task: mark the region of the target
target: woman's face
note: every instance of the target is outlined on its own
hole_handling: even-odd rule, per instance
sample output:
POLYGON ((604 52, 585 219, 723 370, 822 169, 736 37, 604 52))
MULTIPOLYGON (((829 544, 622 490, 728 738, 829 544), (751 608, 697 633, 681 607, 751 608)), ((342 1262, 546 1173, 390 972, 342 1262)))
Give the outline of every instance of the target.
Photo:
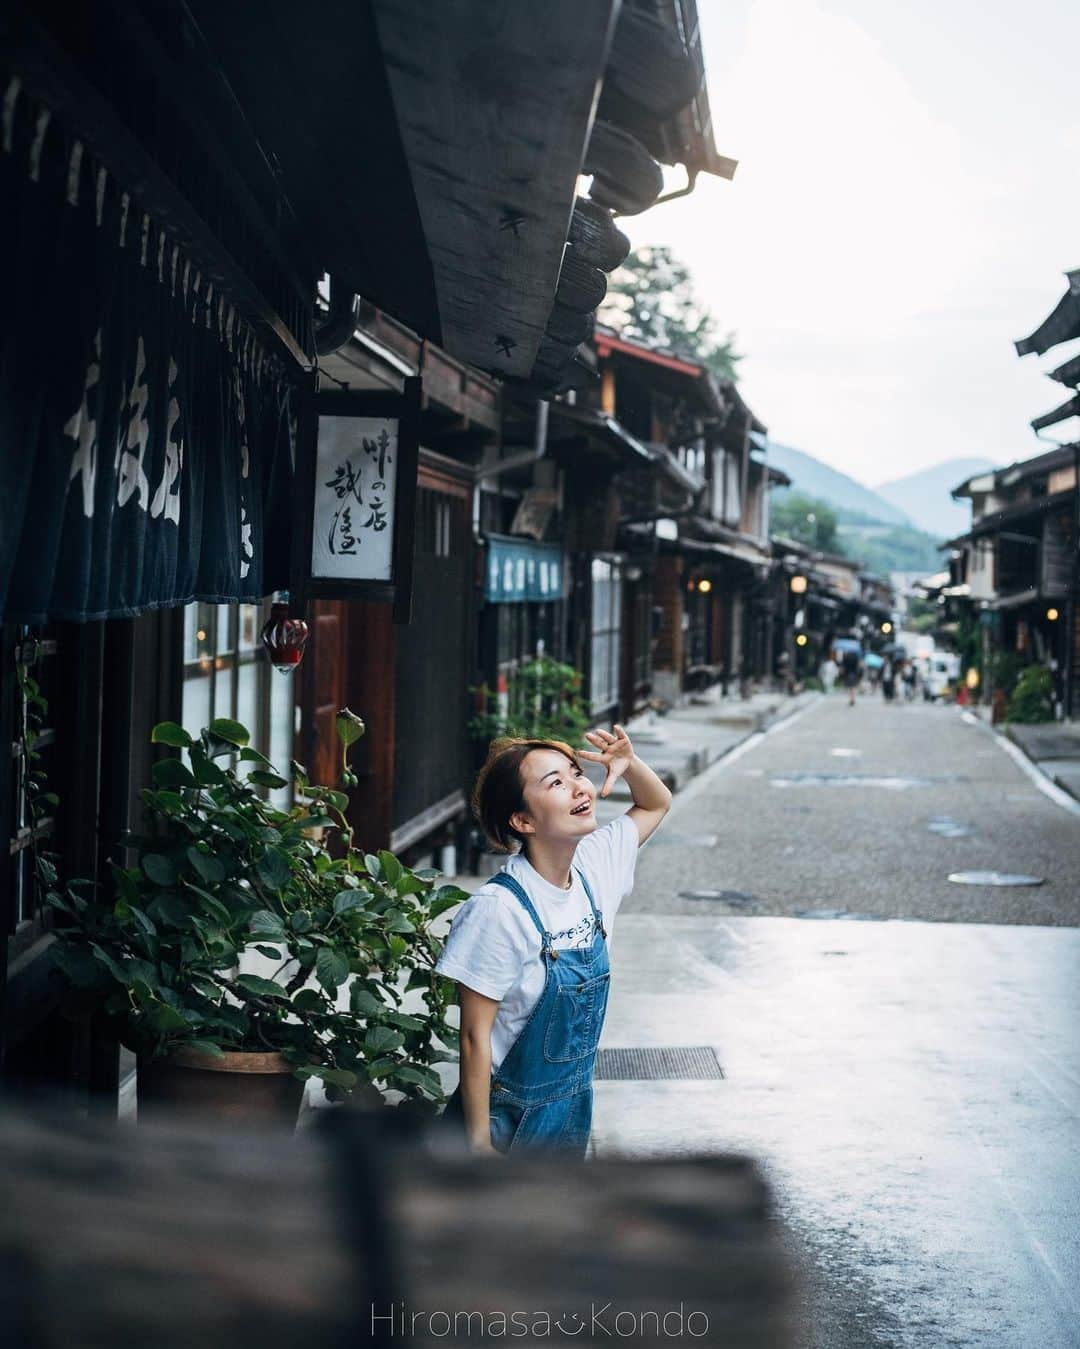
POLYGON ((595 806, 596 788, 578 767, 557 750, 537 749, 527 754, 520 765, 525 809, 511 817, 511 823, 523 836, 543 839, 576 841, 596 830, 595 806))

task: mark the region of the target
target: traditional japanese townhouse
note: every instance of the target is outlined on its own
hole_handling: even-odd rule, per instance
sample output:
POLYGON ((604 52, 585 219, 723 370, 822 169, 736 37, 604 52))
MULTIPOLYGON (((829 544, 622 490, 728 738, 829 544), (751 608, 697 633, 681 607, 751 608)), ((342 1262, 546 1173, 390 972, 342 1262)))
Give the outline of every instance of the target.
POLYGON ((602 294, 612 209, 645 209, 663 188, 655 153, 697 171, 732 172, 713 149, 691 3, 623 7, 549 0, 540 25, 531 6, 386 0, 299 6, 268 0, 254 25, 246 9, 199 0, 71 6, 11 1, 0 16, 0 267, 3 273, 0 385, 0 739, 14 748, 0 798, 10 849, 1 899, 5 939, 2 1054, 5 1083, 57 1083, 114 1109, 121 1057, 97 1026, 61 1017, 33 875, 34 850, 48 846, 67 875, 104 879, 150 775, 149 729, 158 720, 230 715, 249 723, 257 746, 279 759, 301 749, 318 767, 327 755, 320 729, 339 699, 375 712, 354 819, 373 844, 407 841, 440 815, 459 786, 420 765, 416 737, 444 679, 459 717, 461 642, 445 657, 435 640, 469 612, 449 579, 470 575, 470 469, 498 435, 493 376, 550 395, 563 386, 588 316, 602 294), (299 686, 271 670, 258 643, 270 596, 300 577, 302 596, 313 477, 297 482, 329 398, 341 416, 354 389, 388 391, 415 371, 423 383, 418 513, 403 496, 396 617, 408 616, 407 561, 415 563, 414 630, 394 629, 390 603, 310 608, 309 664, 299 686), (37 764, 52 790, 35 798, 26 728, 38 713, 37 764), (593 176, 590 201, 575 206, 575 186, 584 167, 593 176), (317 306, 317 282, 330 276, 328 311, 317 306), (359 313, 357 295, 399 322, 359 313))
POLYGON ((719 683, 725 695, 733 685, 745 689, 751 680, 768 674, 769 635, 763 617, 767 609, 772 561, 768 528, 769 471, 760 449, 755 456, 752 434, 764 436, 765 430, 732 383, 701 372, 699 379, 715 401, 715 412, 707 422, 699 460, 707 485, 697 506, 677 522, 677 529, 662 544, 664 574, 675 581, 666 588, 667 609, 666 630, 675 633, 677 623, 683 633, 680 653, 677 642, 667 654, 669 688, 674 693, 719 683))
POLYGON ((983 679, 985 696, 993 697, 994 652, 1010 653, 1022 663, 1046 664, 1054 674, 1058 701, 1065 715, 1077 714, 1076 553, 1080 441, 969 479, 953 490, 953 497, 972 501, 972 523, 970 532, 943 545, 952 552, 952 596, 979 615, 984 635, 983 679))

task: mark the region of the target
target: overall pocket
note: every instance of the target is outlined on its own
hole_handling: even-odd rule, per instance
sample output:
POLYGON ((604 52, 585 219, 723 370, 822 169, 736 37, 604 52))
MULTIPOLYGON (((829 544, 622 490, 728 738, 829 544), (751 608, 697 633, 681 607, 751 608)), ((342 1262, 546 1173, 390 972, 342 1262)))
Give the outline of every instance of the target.
POLYGON ((566 1063, 587 1057, 594 1052, 599 1040, 607 1003, 610 974, 606 973, 578 983, 560 985, 552 1005, 545 1034, 544 1053, 546 1061, 553 1063, 566 1063))

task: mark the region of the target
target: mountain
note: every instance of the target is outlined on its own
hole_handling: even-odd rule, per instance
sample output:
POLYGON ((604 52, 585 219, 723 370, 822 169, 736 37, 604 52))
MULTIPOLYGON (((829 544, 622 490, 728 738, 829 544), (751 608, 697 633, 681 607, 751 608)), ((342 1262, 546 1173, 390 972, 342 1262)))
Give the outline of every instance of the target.
POLYGON ((911 521, 903 509, 850 477, 806 453, 768 440, 765 447, 768 461, 783 470, 793 481, 791 491, 826 501, 836 509, 850 511, 871 519, 897 525, 910 525, 911 521))
POLYGON ((942 539, 953 537, 966 531, 970 523, 970 502, 953 502, 950 495, 951 490, 969 477, 996 467, 991 461, 981 458, 956 458, 881 485, 875 489, 877 494, 909 517, 921 529, 942 539))

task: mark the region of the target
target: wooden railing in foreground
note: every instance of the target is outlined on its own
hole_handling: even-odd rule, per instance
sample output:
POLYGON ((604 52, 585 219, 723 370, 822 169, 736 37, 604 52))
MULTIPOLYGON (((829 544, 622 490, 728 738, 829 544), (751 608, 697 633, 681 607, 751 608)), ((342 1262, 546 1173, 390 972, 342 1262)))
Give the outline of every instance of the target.
POLYGON ((751 1161, 733 1156, 570 1163, 537 1155, 477 1159, 460 1154, 447 1140, 386 1118, 338 1110, 324 1124, 289 1139, 156 1126, 73 1125, 68 1116, 0 1114, 0 1268, 6 1343, 53 1349, 349 1349, 366 1344, 552 1344, 629 1340, 742 1349, 780 1349, 790 1343, 791 1278, 765 1186, 751 1161))

